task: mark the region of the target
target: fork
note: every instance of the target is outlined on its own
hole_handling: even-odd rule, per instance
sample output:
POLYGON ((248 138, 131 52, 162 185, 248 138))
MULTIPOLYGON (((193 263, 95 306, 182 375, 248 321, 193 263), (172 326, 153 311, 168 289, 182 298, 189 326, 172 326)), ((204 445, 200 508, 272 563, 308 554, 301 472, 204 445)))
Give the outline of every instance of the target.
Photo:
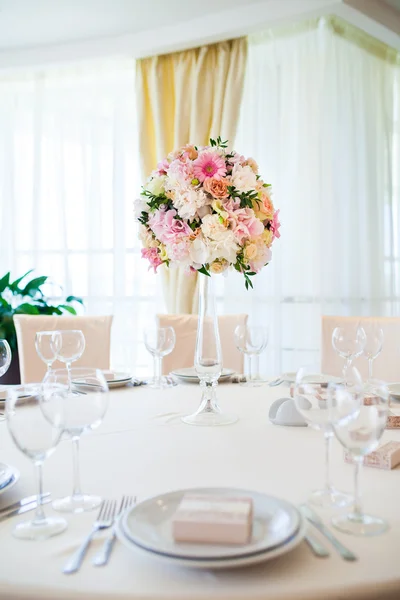
MULTIPOLYGON (((108 536, 104 543, 102 548, 96 554, 91 563, 95 566, 103 566, 107 564, 109 560, 116 538, 115 527, 113 527, 112 533, 108 536)), ((120 506, 114 520, 121 515, 123 511, 136 503, 136 496, 123 496, 121 500, 120 506)))
POLYGON ((63 574, 71 574, 77 572, 80 568, 87 551, 94 536, 99 530, 109 528, 113 523, 116 510, 116 501, 104 500, 101 505, 98 516, 93 524, 91 532, 89 534, 78 549, 66 563, 63 569, 63 574))

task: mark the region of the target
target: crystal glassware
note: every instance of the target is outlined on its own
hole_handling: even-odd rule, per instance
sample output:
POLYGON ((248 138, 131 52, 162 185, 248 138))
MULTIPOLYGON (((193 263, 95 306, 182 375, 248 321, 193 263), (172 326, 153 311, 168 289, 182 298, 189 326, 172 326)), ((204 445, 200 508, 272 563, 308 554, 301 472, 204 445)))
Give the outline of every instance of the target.
MULTIPOLYGON (((0 339, 0 377, 2 377, 8 370, 10 366, 12 358, 12 353, 8 341, 4 339, 0 339)), ((0 413, 0 422, 4 421, 5 417, 0 413)))
POLYGON ((57 331, 41 331, 36 333, 35 338, 35 345, 37 353, 41 359, 47 366, 47 371, 50 371, 53 364, 57 357, 56 349, 56 345, 54 342, 55 336, 60 333, 57 331))
POLYGON ((72 363, 78 360, 82 355, 85 349, 85 340, 83 332, 80 330, 61 330, 59 331, 54 331, 52 335, 52 345, 57 359, 66 364, 67 370, 71 369, 72 363))
POLYGON ((267 327, 259 327, 243 325, 238 325, 235 330, 234 335, 235 343, 238 350, 248 357, 248 368, 245 374, 246 381, 240 384, 244 386, 254 387, 262 385, 265 381, 260 376, 258 371, 259 359, 260 354, 264 351, 268 343, 269 336, 267 327))
POLYGON ((332 344, 334 349, 345 362, 342 372, 345 380, 347 376, 347 372, 355 358, 359 357, 363 352, 366 345, 367 338, 364 329, 359 325, 356 327, 352 326, 342 327, 336 327, 332 334, 332 344))
POLYGON ((309 426, 323 433, 325 442, 325 483, 323 488, 313 491, 308 501, 316 506, 323 508, 333 508, 346 506, 352 502, 351 496, 345 493, 339 491, 331 484, 330 469, 330 458, 333 433, 327 401, 327 388, 328 384, 332 379, 331 375, 321 374, 317 365, 300 368, 297 373, 294 391, 294 397, 295 405, 298 411, 305 419, 309 426))
POLYGON ((154 365, 154 377, 146 381, 148 386, 157 389, 174 386, 178 384, 170 376, 169 378, 162 376, 162 363, 163 357, 171 353, 176 343, 176 336, 173 327, 159 327, 156 326, 145 329, 144 333, 144 339, 145 347, 153 357, 154 365))
POLYGON ((368 360, 368 380, 365 387, 365 391, 369 391, 372 385, 373 375, 373 362, 377 356, 381 353, 383 347, 384 337, 383 331, 376 321, 362 323, 362 326, 366 335, 366 343, 362 353, 368 360))
MULTIPOLYGON (((108 386, 101 370, 93 368, 78 368, 54 370, 47 373, 44 379, 44 383, 61 386, 64 391, 62 407, 65 417, 61 428, 72 438, 74 483, 72 495, 53 501, 53 508, 60 511, 77 513, 97 508, 102 500, 100 496, 84 494, 81 490, 79 467, 79 443, 81 435, 89 432, 99 426, 107 410, 109 398, 108 386)), ((49 420, 58 419, 57 413, 53 410, 53 416, 49 415, 49 420)))
POLYGON ((361 386, 345 385, 333 385, 328 388, 328 403, 334 433, 341 444, 351 455, 355 464, 354 485, 355 490, 354 499, 354 506, 352 512, 338 515, 332 519, 332 524, 340 531, 360 536, 366 536, 377 535, 387 530, 388 524, 381 518, 365 514, 362 509, 359 491, 359 476, 364 457, 375 450, 378 446, 387 422, 389 399, 389 391, 387 386, 383 381, 371 380, 371 394, 368 398, 368 403, 364 404, 363 392, 361 386))
POLYGON ((43 486, 42 481, 42 467, 46 458, 53 453, 61 437, 64 421, 63 400, 64 390, 58 386, 43 384, 33 384, 9 389, 7 394, 6 409, 6 416, 8 428, 12 438, 18 449, 26 455, 35 465, 37 478, 37 508, 33 520, 18 523, 13 531, 14 536, 23 539, 42 540, 63 532, 67 525, 65 519, 57 517, 46 517, 42 505, 43 486), (52 421, 48 420, 42 408, 48 404, 48 413, 53 415, 52 421))
POLYGON ((200 380, 200 386, 202 390, 202 396, 199 408, 195 413, 182 418, 183 422, 190 425, 209 426, 228 425, 237 421, 237 415, 222 412, 217 400, 216 390, 219 378, 222 372, 222 354, 212 277, 201 274, 199 278, 199 314, 196 340, 194 364, 196 372, 200 380))

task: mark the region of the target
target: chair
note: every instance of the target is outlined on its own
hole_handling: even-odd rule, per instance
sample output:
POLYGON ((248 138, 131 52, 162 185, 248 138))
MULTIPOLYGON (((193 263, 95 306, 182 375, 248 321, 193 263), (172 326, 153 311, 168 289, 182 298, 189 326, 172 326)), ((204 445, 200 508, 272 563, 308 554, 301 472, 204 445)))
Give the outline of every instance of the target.
MULTIPOLYGON (((373 363, 373 377, 388 382, 396 382, 400 381, 400 318, 396 317, 353 317, 331 316, 322 316, 322 325, 321 364, 322 372, 341 376, 344 364, 344 360, 337 354, 332 345, 332 332, 336 327, 355 328, 359 325, 373 321, 382 328, 384 336, 383 349, 373 363)), ((365 356, 361 356, 354 361, 354 365, 360 372, 364 380, 368 378, 368 362, 365 356)))
MULTIPOLYGON (((14 321, 17 338, 21 379, 21 383, 27 383, 41 381, 46 373, 46 365, 37 354, 35 346, 35 335, 37 331, 79 329, 84 333, 86 345, 84 353, 78 361, 74 362, 73 366, 87 366, 108 370, 110 366, 110 335, 113 316, 56 316, 14 315, 14 321)), ((52 368, 65 368, 65 364, 55 360, 52 368)))
MULTIPOLYGON (((175 315, 168 314, 166 315, 157 315, 158 322, 160 327, 173 326, 176 336, 176 344, 174 350, 163 359, 163 374, 167 374, 173 370, 180 368, 193 367, 198 318, 198 316, 189 314, 175 315)), ((239 325, 246 325, 248 317, 245 313, 235 315, 225 315, 218 317, 219 329, 222 350, 223 366, 234 370, 239 373, 243 373, 243 355, 237 350, 234 339, 234 334, 235 328, 239 325)))

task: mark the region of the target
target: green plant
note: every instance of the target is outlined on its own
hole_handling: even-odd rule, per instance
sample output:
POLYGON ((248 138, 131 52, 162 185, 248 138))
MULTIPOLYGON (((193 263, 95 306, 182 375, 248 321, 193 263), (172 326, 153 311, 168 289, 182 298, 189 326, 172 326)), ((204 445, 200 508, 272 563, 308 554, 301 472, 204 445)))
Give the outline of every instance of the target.
POLYGON ((69 303, 76 302, 83 304, 82 299, 74 296, 68 296, 63 304, 55 305, 49 304, 49 300, 43 293, 41 288, 48 280, 48 276, 42 276, 32 279, 22 286, 21 282, 33 271, 30 270, 21 277, 12 282, 10 280, 10 271, 0 279, 0 339, 7 339, 13 352, 17 347, 16 334, 13 319, 13 314, 46 315, 60 315, 67 311, 75 316, 77 310, 69 303))

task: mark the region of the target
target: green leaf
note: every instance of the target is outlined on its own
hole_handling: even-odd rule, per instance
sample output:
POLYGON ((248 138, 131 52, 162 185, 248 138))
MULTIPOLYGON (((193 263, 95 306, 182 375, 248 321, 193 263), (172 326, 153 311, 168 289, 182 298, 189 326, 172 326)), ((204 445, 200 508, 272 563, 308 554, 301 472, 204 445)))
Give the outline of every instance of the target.
POLYGON ((63 305, 59 305, 58 308, 63 310, 67 311, 72 314, 75 315, 77 314, 75 309, 71 306, 66 305, 62 304, 63 305))
POLYGON ((66 298, 66 302, 74 302, 74 301, 79 303, 83 305, 83 301, 82 298, 71 295, 66 298))
POLYGON ((19 283, 28 275, 33 272, 33 269, 30 269, 21 277, 16 280, 10 284, 9 285, 10 290, 14 291, 12 292, 15 293, 19 293, 19 283))
POLYGON ((36 315, 40 314, 38 307, 32 304, 27 303, 23 303, 15 309, 15 313, 18 314, 27 314, 36 315))
POLYGON ((38 292, 41 293, 40 291, 40 287, 45 283, 48 278, 47 276, 43 276, 32 279, 21 292, 22 296, 30 295, 28 296, 34 297, 38 292))
POLYGON ((8 287, 10 280, 10 272, 7 273, 7 274, 0 279, 0 293, 1 293, 8 287))
POLYGON ((207 270, 206 266, 204 265, 203 264, 201 268, 197 270, 198 272, 210 277, 211 277, 210 273, 207 270))

